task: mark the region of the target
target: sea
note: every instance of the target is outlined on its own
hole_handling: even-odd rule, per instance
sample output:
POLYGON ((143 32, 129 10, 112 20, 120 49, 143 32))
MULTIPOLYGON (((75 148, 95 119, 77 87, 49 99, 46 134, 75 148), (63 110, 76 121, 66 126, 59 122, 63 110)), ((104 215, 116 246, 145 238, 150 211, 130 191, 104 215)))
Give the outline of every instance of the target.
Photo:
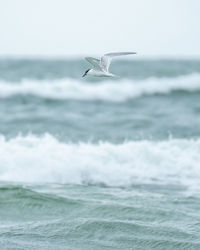
POLYGON ((200 249, 200 59, 141 59, 117 60, 112 63, 110 71, 119 76, 114 78, 97 78, 90 76, 82 78, 83 73, 91 66, 81 58, 70 59, 66 58, 0 58, 0 250, 42 249, 59 250, 99 250, 160 249, 173 249, 187 250, 200 249))

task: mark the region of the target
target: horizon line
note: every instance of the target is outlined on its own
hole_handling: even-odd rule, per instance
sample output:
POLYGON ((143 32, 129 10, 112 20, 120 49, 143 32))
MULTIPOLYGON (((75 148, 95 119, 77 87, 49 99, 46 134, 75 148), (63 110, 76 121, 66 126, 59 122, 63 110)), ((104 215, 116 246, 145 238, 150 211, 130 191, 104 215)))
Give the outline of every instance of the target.
MULTIPOLYGON (((54 55, 38 54, 34 55, 30 54, 2 54, 4 55, 0 55, 0 60, 4 59, 5 60, 14 60, 18 59, 18 60, 22 59, 33 60, 72 60, 85 59, 83 58, 89 54, 75 55, 66 55, 68 54, 62 55, 54 55)), ((117 59, 120 60, 128 60, 126 61, 133 60, 200 60, 200 55, 163 55, 142 55, 138 53, 137 52, 136 56, 129 58, 123 59, 117 59)), ((98 56, 93 54, 94 57, 100 57, 98 56)))

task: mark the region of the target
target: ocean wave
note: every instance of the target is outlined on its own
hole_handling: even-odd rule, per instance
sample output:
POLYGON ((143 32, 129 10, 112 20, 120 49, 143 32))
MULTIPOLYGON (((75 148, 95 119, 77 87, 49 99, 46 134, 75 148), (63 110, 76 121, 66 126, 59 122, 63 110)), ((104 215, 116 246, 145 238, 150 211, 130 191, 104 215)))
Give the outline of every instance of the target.
POLYGON ((135 141, 125 142, 121 144, 114 144, 107 142, 100 142, 96 144, 88 143, 80 143, 76 144, 61 142, 51 135, 47 134, 39 137, 33 135, 21 136, 7 140, 4 136, 0 136, 0 181, 9 181, 31 183, 55 183, 78 184, 103 184, 109 186, 129 186, 140 183, 182 184, 191 187, 199 188, 200 172, 200 140, 172 139, 157 142, 153 141, 135 141))
POLYGON ((76 80, 72 79, 67 79, 52 81, 37 81, 25 80, 19 83, 15 84, 7 82, 0 82, 0 98, 7 98, 11 96, 18 95, 32 95, 44 98, 59 99, 63 100, 68 99, 88 101, 96 100, 109 101, 113 101, 120 102, 139 97, 145 95, 164 94, 168 94, 174 91, 187 91, 189 92, 200 91, 200 74, 190 74, 192 75, 181 76, 174 78, 150 78, 143 80, 124 80, 116 81, 110 80, 104 81, 100 83, 90 83, 76 80))

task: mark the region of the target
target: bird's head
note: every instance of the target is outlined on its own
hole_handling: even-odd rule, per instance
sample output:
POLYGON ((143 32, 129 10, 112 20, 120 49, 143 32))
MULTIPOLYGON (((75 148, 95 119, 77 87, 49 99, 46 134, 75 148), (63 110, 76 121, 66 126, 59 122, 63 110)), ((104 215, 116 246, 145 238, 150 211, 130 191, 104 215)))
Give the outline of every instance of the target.
POLYGON ((90 70, 89 68, 88 70, 86 70, 84 74, 81 76, 83 77, 87 75, 90 70))

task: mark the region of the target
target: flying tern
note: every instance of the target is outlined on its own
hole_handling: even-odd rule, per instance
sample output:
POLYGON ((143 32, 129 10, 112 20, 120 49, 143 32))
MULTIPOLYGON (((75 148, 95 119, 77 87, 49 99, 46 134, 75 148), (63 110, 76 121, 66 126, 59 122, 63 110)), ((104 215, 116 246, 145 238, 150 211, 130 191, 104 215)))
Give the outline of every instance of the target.
POLYGON ((94 67, 91 69, 86 70, 82 77, 86 76, 87 75, 92 75, 98 77, 114 77, 115 75, 109 72, 109 68, 111 61, 113 57, 129 55, 134 54, 136 54, 136 52, 119 52, 115 53, 109 53, 105 54, 99 59, 98 59, 91 57, 85 57, 85 59, 94 67))

